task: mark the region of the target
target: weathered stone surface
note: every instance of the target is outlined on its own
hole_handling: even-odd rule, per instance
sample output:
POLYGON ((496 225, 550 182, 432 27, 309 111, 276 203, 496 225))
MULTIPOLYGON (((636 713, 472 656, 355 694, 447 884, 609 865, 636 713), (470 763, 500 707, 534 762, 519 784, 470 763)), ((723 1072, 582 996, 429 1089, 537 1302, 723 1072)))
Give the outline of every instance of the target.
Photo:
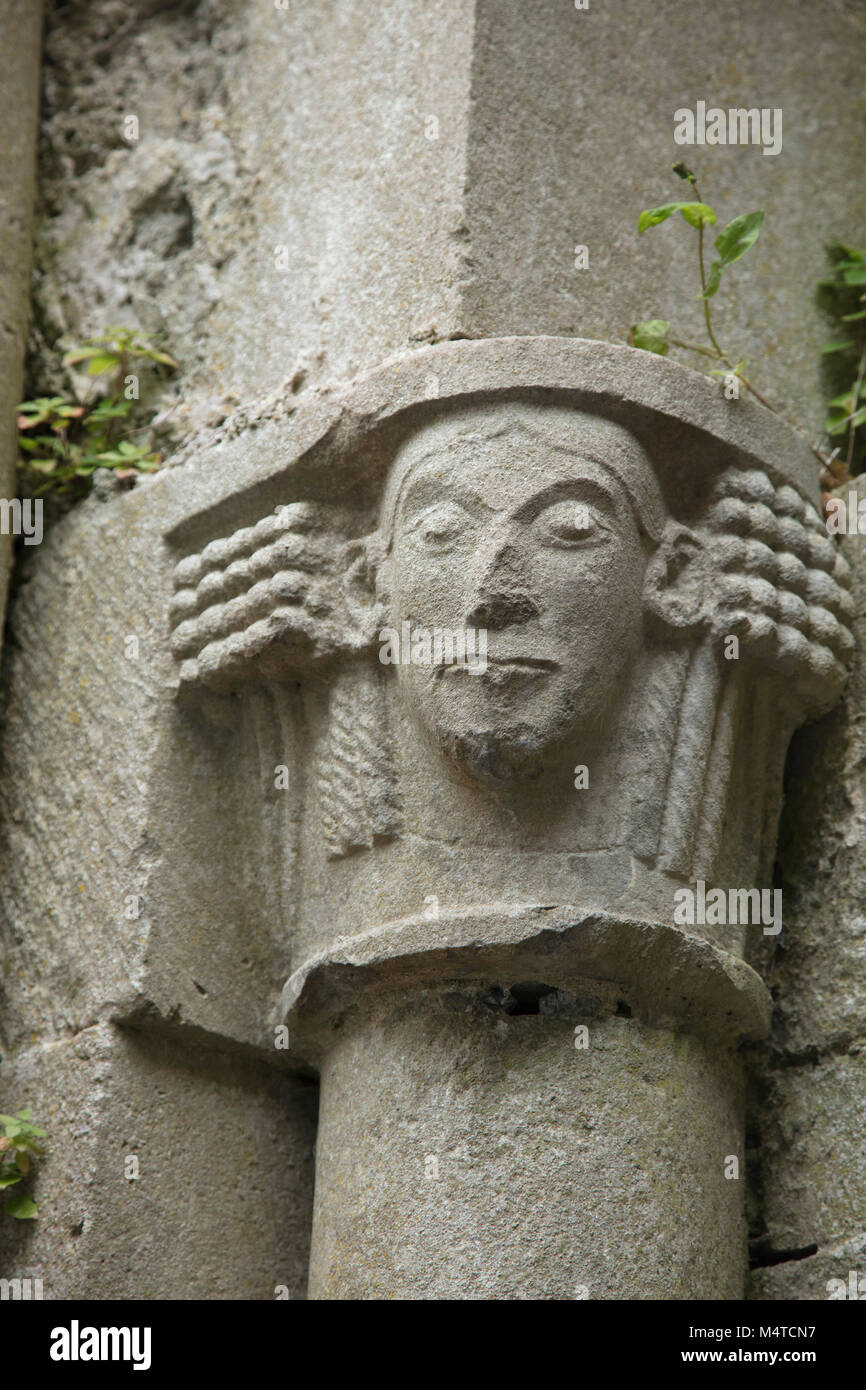
MULTIPOLYGON (((838 709, 795 736, 787 769, 785 809, 780 833, 779 868, 785 903, 785 930, 765 972, 776 1002, 770 1051, 760 1068, 762 1102, 756 1121, 761 1136, 765 1221, 769 1246, 783 1250, 837 1242, 862 1230, 866 1190, 864 1157, 863 1050, 866 1039, 866 923, 863 916, 864 818, 862 805, 864 680, 864 550, 866 538, 856 534, 846 536, 841 546, 852 566, 856 653, 851 683, 838 709)), ((807 1287, 806 1261, 788 1276, 766 1270, 765 1297, 816 1296, 810 1293, 790 1294, 783 1290, 807 1287)), ((861 479, 839 491, 845 499, 866 497, 866 483, 861 479)))
POLYGON ((824 244, 834 236, 861 246, 866 230, 866 189, 850 176, 861 160, 866 101, 860 76, 866 37, 866 17, 856 0, 802 5, 796 0, 779 0, 769 7, 736 0, 720 14, 705 4, 624 0, 614 7, 594 2, 581 12, 570 3, 534 6, 515 0, 486 0, 477 10, 465 202, 468 266, 463 331, 472 337, 545 332, 624 341, 631 323, 656 316, 673 323, 672 336, 691 343, 704 341, 695 242, 675 220, 644 237, 637 234, 638 212, 680 197, 683 187, 669 172, 674 161, 685 160, 723 223, 750 209, 766 209, 759 250, 742 261, 714 303, 719 337, 738 356, 744 356, 769 398, 817 435, 823 426, 820 346, 827 328, 815 300, 815 282, 826 266, 824 244), (765 157, 759 145, 680 145, 673 140, 676 110, 705 106, 782 108, 783 152, 765 157), (590 266, 575 269, 575 249, 586 245, 590 266))
POLYGON ((7 587, 12 558, 13 539, 4 504, 16 497, 17 433, 14 414, 21 397, 29 295, 40 62, 42 10, 41 0, 23 6, 12 0, 0 2, 0 149, 4 150, 0 170, 0 399, 0 497, 4 502, 3 528, 0 532, 0 647, 5 616, 7 587))
POLYGON ((724 1177, 725 1154, 742 1154, 738 1064, 721 1050, 602 1011, 594 1017, 591 1002, 553 994, 536 1002, 539 1013, 510 1015, 488 994, 457 989, 378 1002, 370 1016, 349 1014, 333 1034, 323 1069, 310 1292, 312 1298, 579 1299, 740 1298, 745 1254, 741 1183, 724 1177), (576 1050, 574 1029, 588 1024, 589 1047, 576 1050))
POLYGON ((656 314, 673 320, 686 341, 702 335, 693 242, 674 224, 638 240, 638 211, 678 196, 669 165, 684 157, 695 165, 723 221, 751 207, 768 210, 761 242, 718 299, 724 341, 749 361, 770 398, 818 431, 822 425, 819 344, 825 327, 813 296, 829 236, 855 240, 866 219, 866 196, 855 182, 864 99, 859 75, 865 24, 857 0, 803 7, 794 0, 759 9, 742 0, 728 6, 723 44, 706 43, 713 20, 703 6, 625 0, 618 8, 528 7, 518 1, 374 4, 361 14, 333 3, 319 5, 315 24, 303 9, 212 0, 186 7, 150 0, 131 14, 121 0, 78 1, 50 15, 37 302, 41 351, 63 330, 79 335, 132 316, 151 332, 163 327, 185 367, 183 390, 167 398, 166 438, 186 434, 241 401, 350 375, 420 342, 543 332, 624 341, 632 322, 656 314), (783 154, 764 158, 760 146, 679 146, 673 141, 675 111, 700 99, 711 105, 783 107, 783 154), (140 138, 125 141, 122 120, 137 113, 140 138), (574 268, 577 244, 589 248, 589 269, 574 268), (99 60, 95 70, 79 60, 84 47, 99 60))
POLYGON ((818 1252, 813 1256, 753 1271, 750 1282, 750 1298, 758 1300, 828 1300, 832 1295, 838 1302, 843 1298, 840 1282, 847 1287, 849 1297, 852 1288, 862 1290, 856 1296, 858 1302, 866 1291, 866 1282, 863 1277, 866 1260, 866 1234, 861 1233, 818 1252))
POLYGON ((765 1171, 764 1216, 776 1249, 802 1249, 816 1242, 822 1249, 857 1232, 863 1220, 864 1176, 863 1132, 866 1125, 866 1047, 853 1045, 850 1054, 767 1072, 767 1104, 761 1129, 762 1154, 765 1171))
POLYGON ((131 12, 117 0, 63 6, 48 22, 47 104, 42 153, 44 203, 38 257, 44 273, 36 290, 39 356, 46 358, 61 332, 83 337, 113 323, 133 320, 150 333, 164 332, 184 375, 165 395, 163 434, 172 441, 223 416, 232 403, 371 367, 394 349, 460 332, 459 308, 466 233, 462 215, 472 43, 472 7, 469 3, 380 5, 363 13, 328 3, 315 19, 295 7, 216 0, 185 6, 153 0, 131 12), (125 137, 124 119, 138 119, 136 138, 125 137), (84 47, 98 60, 82 72, 84 47))
POLYGON ((0 1223, 0 1271, 4 1277, 42 1277, 45 1298, 106 1299, 273 1299, 282 1285, 281 1297, 305 1297, 317 1095, 314 1087, 257 1064, 191 1045, 99 1024, 57 1042, 38 1045, 19 1054, 8 1076, 4 1063, 3 1109, 24 1094, 50 1135, 50 1154, 40 1165, 37 1221, 0 1223))
MULTIPOLYGON (((176 711, 171 689, 172 664, 165 640, 170 576, 160 537, 161 513, 156 492, 144 487, 109 503, 92 500, 51 531, 18 594, 11 632, 14 653, 7 690, 2 797, 3 1034, 7 1047, 24 1046, 35 1029, 47 1040, 108 1017, 131 1017, 141 1012, 250 1044, 274 1047, 267 1021, 273 995, 291 965, 277 910, 284 867, 273 857, 279 832, 256 831, 280 812, 281 802, 263 795, 263 771, 253 729, 191 738, 187 719, 176 711)), ((274 787, 272 765, 265 785, 274 787)))
MULTIPOLYGON (((866 631, 866 535, 846 535, 841 547, 852 567, 852 593, 856 650, 851 682, 840 707, 796 736, 786 776, 786 812, 781 825, 779 854, 789 922, 772 975, 780 1000, 775 1038, 780 1049, 792 1058, 862 1039, 866 1030, 866 924, 862 909, 862 887, 866 850, 862 782, 865 758, 862 709, 866 700, 866 665, 863 654, 866 631)), ((838 491, 841 497, 866 498, 866 480, 858 479, 838 491)))

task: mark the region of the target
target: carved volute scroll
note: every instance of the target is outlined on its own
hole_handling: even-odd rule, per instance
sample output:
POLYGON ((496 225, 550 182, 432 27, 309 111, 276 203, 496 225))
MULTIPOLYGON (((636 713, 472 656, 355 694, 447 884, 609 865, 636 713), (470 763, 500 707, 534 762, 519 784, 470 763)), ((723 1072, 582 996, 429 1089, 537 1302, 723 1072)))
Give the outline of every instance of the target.
MULTIPOLYGON (((449 345, 441 350, 454 388, 421 394, 423 363, 389 410, 378 408, 339 444, 342 469, 287 474, 278 508, 184 556, 176 565, 172 644, 182 693, 269 690, 277 703, 299 684, 304 766, 296 947, 298 967, 347 938, 433 920, 440 936, 469 918, 566 907, 670 925, 674 888, 701 878, 729 887, 769 883, 787 744, 794 727, 832 705, 843 685, 852 643, 848 568, 825 529, 800 465, 787 468, 788 433, 749 439, 769 427, 750 404, 721 402, 710 383, 639 354, 591 344, 542 339, 449 345), (424 644, 436 633, 486 633, 486 663, 479 661, 424 644), (699 401, 678 413, 676 395, 684 378, 699 401)), ((743 935, 698 924, 690 932, 738 954, 743 935)))

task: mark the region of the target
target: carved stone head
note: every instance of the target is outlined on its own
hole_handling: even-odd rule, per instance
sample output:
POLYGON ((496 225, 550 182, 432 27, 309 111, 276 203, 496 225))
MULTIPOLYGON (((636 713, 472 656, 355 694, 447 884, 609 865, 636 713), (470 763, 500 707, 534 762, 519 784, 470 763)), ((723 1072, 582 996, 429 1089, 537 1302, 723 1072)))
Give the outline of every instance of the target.
POLYGON ((621 854, 663 873, 686 876, 723 862, 743 880, 772 859, 783 756, 793 727, 837 698, 851 646, 847 567, 825 529, 799 465, 790 463, 791 435, 754 407, 722 401, 710 383, 629 350, 545 339, 447 345, 426 355, 397 390, 390 368, 375 376, 373 395, 351 427, 319 432, 332 453, 284 491, 277 510, 179 561, 172 615, 182 687, 234 691, 253 681, 277 691, 306 678, 329 697, 326 721, 310 716, 317 771, 306 790, 308 812, 321 818, 329 855, 340 858, 411 832, 442 844, 505 840, 530 854, 621 854), (383 631, 486 633, 486 659, 381 660, 383 631), (426 401, 421 382, 434 359, 453 373, 451 392, 426 401), (578 763, 592 769, 588 793, 578 799, 571 774, 578 763), (701 409, 679 409, 683 377, 701 409))
POLYGON ((405 703, 438 747, 472 778, 495 784, 536 773, 544 758, 588 757, 599 722, 616 702, 643 642, 645 580, 649 559, 661 537, 665 517, 660 490, 647 455, 628 431, 601 418, 555 405, 489 403, 443 416, 415 432, 396 455, 386 489, 379 528, 383 555, 377 570, 378 591, 393 630, 486 632, 486 660, 412 661, 395 666, 405 703))

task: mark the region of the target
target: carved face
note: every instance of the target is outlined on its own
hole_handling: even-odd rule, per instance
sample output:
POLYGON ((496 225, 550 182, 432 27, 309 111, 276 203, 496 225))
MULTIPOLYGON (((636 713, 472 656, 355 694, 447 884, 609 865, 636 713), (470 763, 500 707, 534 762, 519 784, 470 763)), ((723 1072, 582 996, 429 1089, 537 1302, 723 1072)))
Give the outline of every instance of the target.
POLYGON ((434 660, 398 664, 397 679, 410 708, 443 751, 474 779, 495 785, 538 773, 548 759, 588 744, 617 699, 642 640, 642 591, 649 550, 638 513, 641 498, 656 503, 656 485, 647 460, 631 437, 613 424, 558 407, 511 404, 479 407, 426 426, 406 444, 394 466, 386 499, 384 528, 391 541, 380 576, 393 630, 419 632, 482 630, 487 632, 487 660, 448 661, 447 645, 434 660))

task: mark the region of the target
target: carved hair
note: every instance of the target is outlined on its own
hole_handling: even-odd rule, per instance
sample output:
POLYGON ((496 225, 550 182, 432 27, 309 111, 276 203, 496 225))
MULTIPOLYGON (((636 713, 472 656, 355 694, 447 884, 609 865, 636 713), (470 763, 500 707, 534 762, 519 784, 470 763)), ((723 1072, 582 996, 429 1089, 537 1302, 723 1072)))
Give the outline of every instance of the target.
MULTIPOLYGON (((750 798, 766 808, 781 785, 782 764, 791 730, 805 715, 816 714, 833 704, 842 686, 853 647, 850 567, 826 532, 816 511, 790 486, 775 487, 763 471, 729 468, 719 475, 695 532, 706 543, 712 592, 706 615, 706 635, 690 653, 688 671, 679 678, 678 715, 658 844, 658 865, 679 875, 709 875, 723 832, 739 709, 748 700, 752 721, 759 727, 767 723, 768 681, 784 680, 787 697, 777 715, 778 737, 766 728, 754 747, 770 750, 766 767, 745 759, 754 786, 750 798), (726 661, 724 647, 731 637, 738 641, 737 661, 726 661)), ((760 815, 752 848, 758 866, 765 860, 766 819, 775 827, 776 807, 760 815)))
POLYGON ((706 515, 698 528, 708 536, 719 585, 712 620, 716 635, 737 635, 742 655, 785 677, 794 677, 800 686, 811 691, 818 705, 832 702, 841 687, 853 648, 850 626, 855 612, 850 594, 851 570, 814 509, 790 486, 775 487, 764 472, 727 469, 717 480, 706 515))

